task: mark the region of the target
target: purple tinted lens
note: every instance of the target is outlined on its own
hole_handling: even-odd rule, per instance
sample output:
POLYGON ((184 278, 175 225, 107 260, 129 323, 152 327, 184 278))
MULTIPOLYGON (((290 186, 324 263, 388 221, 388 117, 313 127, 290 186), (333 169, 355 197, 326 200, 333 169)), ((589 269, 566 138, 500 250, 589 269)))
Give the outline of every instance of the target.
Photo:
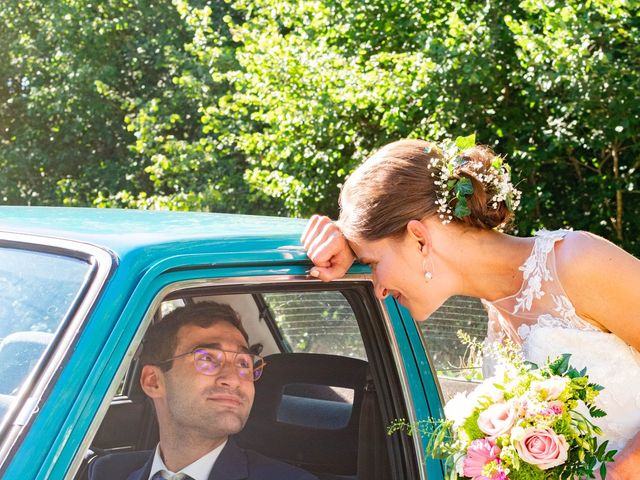
POLYGON ((197 371, 206 375, 215 375, 220 372, 224 363, 224 352, 220 351, 199 349, 194 352, 195 367, 197 371))
POLYGON ((265 363, 262 359, 260 359, 255 363, 253 371, 253 380, 256 381, 261 377, 264 369, 265 363))

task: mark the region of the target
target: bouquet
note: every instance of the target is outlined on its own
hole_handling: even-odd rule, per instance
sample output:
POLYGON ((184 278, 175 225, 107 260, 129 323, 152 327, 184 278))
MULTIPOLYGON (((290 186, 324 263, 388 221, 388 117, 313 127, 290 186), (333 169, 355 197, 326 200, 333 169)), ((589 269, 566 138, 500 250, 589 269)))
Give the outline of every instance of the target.
POLYGON ((483 381, 469 394, 459 393, 445 405, 445 420, 433 420, 411 425, 403 420, 395 421, 389 428, 390 433, 400 430, 425 434, 428 438, 427 452, 431 457, 444 459, 448 479, 499 480, 519 480, 595 478, 594 473, 599 463, 602 478, 606 477, 606 463, 613 460, 614 450, 607 451, 607 441, 600 443, 596 437, 603 432, 590 419, 605 416, 605 412, 595 406, 594 401, 602 387, 589 382, 586 370, 578 371, 569 365, 570 355, 563 355, 541 367, 523 360, 513 349, 507 356, 509 361, 499 366, 497 375, 483 381))

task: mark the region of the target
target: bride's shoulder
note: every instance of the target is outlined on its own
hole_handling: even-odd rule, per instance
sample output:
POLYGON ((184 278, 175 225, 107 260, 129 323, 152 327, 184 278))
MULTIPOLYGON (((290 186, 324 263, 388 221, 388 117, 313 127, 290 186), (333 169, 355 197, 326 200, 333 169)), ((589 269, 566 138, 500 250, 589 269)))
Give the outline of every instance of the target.
POLYGON ((595 272, 603 273, 611 268, 618 268, 627 264, 635 264, 640 269, 640 261, 607 239, 585 231, 562 231, 564 240, 555 244, 556 265, 560 276, 567 272, 571 275, 588 274, 595 272))
POLYGON ((567 232, 562 242, 556 242, 555 249, 557 274, 563 288, 579 316, 591 319, 615 333, 637 349, 640 348, 640 298, 637 294, 637 288, 640 283, 640 261, 614 244, 603 238, 586 232, 567 232))

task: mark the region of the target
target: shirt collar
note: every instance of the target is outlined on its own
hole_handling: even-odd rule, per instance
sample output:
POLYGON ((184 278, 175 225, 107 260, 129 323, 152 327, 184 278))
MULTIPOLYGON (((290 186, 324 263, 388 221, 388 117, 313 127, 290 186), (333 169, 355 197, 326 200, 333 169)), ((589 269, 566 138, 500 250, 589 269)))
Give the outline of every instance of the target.
POLYGON ((155 450, 153 461, 148 480, 151 480, 154 474, 162 470, 166 471, 169 475, 173 475, 177 473, 184 473, 188 475, 194 480, 208 480, 210 474, 213 467, 221 452, 228 441, 225 440, 221 445, 203 456, 191 464, 185 467, 178 472, 171 472, 166 466, 160 454, 160 445, 158 444, 155 450))

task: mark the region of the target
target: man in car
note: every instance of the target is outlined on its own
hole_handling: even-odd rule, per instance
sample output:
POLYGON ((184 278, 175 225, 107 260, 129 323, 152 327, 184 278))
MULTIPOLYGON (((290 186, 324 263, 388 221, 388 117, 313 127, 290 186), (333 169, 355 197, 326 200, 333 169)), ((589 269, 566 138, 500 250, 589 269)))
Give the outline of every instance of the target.
POLYGON ((150 328, 145 339, 141 356, 142 368, 140 380, 143 390, 153 401, 158 421, 160 441, 155 450, 146 456, 127 454, 113 454, 100 458, 92 464, 89 474, 90 480, 157 480, 162 479, 191 480, 314 480, 314 476, 305 471, 238 447, 228 436, 238 433, 245 426, 254 398, 254 381, 258 380, 264 367, 262 358, 250 352, 247 335, 236 312, 229 306, 211 302, 202 302, 176 309, 150 328))

